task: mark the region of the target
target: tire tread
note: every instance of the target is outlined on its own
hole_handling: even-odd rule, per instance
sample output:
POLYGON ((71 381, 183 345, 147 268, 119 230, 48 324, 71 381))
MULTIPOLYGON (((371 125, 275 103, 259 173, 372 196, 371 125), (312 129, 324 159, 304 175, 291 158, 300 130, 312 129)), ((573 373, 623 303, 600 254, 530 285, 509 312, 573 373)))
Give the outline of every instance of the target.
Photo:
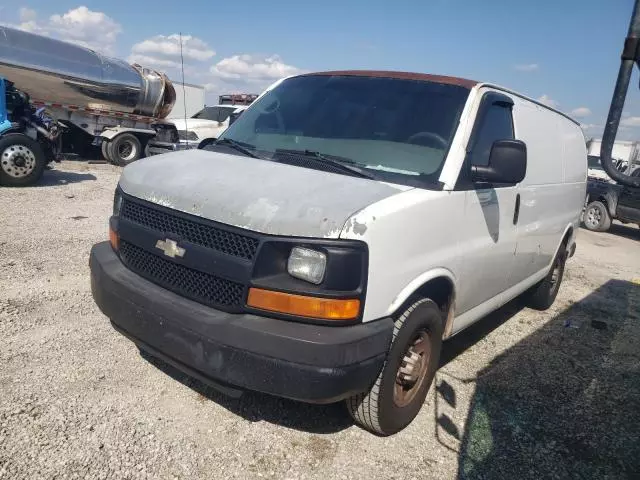
MULTIPOLYGON (((378 409, 382 377, 386 360, 374 384, 369 391, 353 396, 346 402, 350 414, 355 421, 370 431, 383 435, 385 433, 380 424, 380 420, 378 414, 378 409)), ((423 298, 415 302, 405 310, 401 316, 394 322, 394 329, 391 343, 392 345, 405 322, 412 312, 420 305, 426 302, 432 302, 427 298, 423 298)))

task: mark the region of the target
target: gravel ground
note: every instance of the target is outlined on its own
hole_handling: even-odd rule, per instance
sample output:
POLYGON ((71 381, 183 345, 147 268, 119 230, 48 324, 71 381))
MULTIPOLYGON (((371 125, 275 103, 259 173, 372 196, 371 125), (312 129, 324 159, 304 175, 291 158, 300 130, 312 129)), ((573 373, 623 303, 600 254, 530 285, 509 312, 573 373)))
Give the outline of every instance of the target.
POLYGON ((0 479, 75 478, 306 478, 310 479, 586 478, 633 478, 640 470, 640 349, 640 230, 617 225, 607 234, 579 233, 577 255, 570 261, 558 300, 547 313, 534 312, 512 303, 447 343, 435 384, 421 413, 409 428, 390 438, 378 438, 353 425, 342 405, 311 406, 248 392, 238 399, 224 397, 153 359, 142 357, 135 346, 113 330, 91 299, 87 264, 90 245, 105 238, 113 193, 120 170, 113 166, 66 162, 45 173, 41 186, 0 190, 0 479))

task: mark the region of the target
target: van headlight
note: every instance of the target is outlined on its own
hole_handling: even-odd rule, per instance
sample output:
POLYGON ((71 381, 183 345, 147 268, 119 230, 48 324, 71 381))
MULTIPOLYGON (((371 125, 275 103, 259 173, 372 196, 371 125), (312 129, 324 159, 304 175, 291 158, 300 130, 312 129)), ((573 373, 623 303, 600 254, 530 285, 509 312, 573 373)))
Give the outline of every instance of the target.
POLYGON ((301 247, 294 247, 291 251, 288 259, 287 266, 288 273, 294 277, 317 285, 322 283, 325 273, 327 261, 326 254, 319 251, 301 247))
POLYGON ((114 195, 113 206, 113 216, 119 216, 122 206, 123 198, 121 192, 119 188, 117 188, 114 195))

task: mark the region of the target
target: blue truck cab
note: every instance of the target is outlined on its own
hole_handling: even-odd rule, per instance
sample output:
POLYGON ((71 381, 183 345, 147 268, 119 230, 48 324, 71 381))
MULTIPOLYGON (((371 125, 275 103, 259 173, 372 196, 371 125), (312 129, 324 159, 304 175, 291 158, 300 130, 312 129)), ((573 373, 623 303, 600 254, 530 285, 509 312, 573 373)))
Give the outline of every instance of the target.
POLYGON ((0 186, 26 186, 34 184, 40 179, 47 164, 57 159, 61 148, 62 125, 47 115, 44 109, 35 110, 31 103, 28 95, 16 88, 12 82, 5 78, 0 76, 0 186))

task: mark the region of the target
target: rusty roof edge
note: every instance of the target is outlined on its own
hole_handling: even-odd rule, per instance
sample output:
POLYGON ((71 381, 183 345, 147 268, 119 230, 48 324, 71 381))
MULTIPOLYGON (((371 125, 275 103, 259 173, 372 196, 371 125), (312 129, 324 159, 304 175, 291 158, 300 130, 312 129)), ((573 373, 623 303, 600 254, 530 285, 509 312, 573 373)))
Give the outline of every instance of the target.
POLYGON ((297 76, 328 75, 355 76, 365 76, 383 78, 388 78, 427 81, 461 86, 470 89, 477 85, 479 82, 472 80, 458 77, 411 72, 386 70, 336 70, 330 71, 307 72, 297 76))
POLYGON ((366 76, 384 78, 388 78, 405 79, 427 81, 460 86, 470 89, 484 87, 491 88, 509 93, 536 104, 561 115, 577 125, 580 126, 579 122, 563 112, 525 95, 502 86, 486 82, 479 82, 474 80, 458 77, 401 71, 385 70, 334 70, 330 71, 306 72, 295 76, 330 75, 353 76, 366 76))

